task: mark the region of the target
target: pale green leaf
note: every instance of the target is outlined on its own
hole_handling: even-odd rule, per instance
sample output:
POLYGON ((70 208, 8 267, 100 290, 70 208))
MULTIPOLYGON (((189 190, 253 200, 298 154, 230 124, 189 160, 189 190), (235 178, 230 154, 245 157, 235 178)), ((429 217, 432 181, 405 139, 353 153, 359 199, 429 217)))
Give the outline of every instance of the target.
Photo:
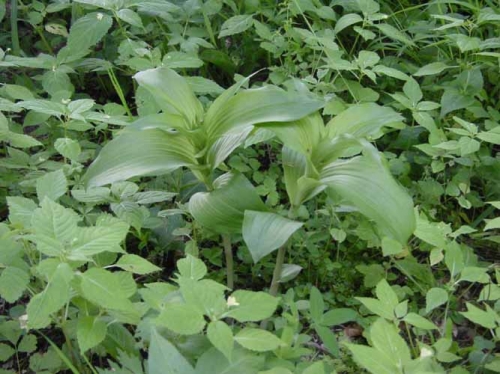
POLYGON ((372 137, 378 135, 383 126, 390 126, 403 121, 404 119, 399 113, 395 112, 392 108, 380 106, 374 103, 364 103, 353 105, 330 120, 326 126, 330 138, 340 135, 349 134, 355 137, 372 137))
POLYGON ((28 323, 29 328, 40 329, 48 326, 51 322, 50 315, 57 312, 66 304, 70 301, 70 282, 74 276, 74 272, 69 265, 65 263, 61 263, 57 267, 55 271, 48 280, 48 282, 44 290, 40 293, 32 297, 27 307, 28 323))
POLYGON ((245 210, 266 211, 267 208, 258 195, 251 183, 241 174, 226 173, 218 178, 214 183, 214 190, 210 192, 205 192, 197 193, 191 197, 189 204, 189 209, 194 218, 204 226, 217 232, 222 233, 234 233, 241 232, 243 223, 245 210))
POLYGON ((159 316, 156 321, 159 325, 164 326, 176 333, 183 335, 192 335, 201 332, 205 326, 204 316, 194 307, 188 304, 167 304, 159 316))
POLYGON ((78 19, 71 27, 68 38, 68 47, 73 51, 87 50, 95 45, 105 36, 112 25, 113 19, 105 13, 95 12, 94 13, 90 13, 78 19))
POLYGON ((398 331, 394 324, 388 322, 383 319, 377 319, 372 325, 370 329, 370 337, 374 348, 396 364, 397 367, 401 368, 411 361, 411 356, 410 351, 404 339, 400 336, 398 331))
POLYGON ((214 348, 208 350, 197 360, 195 374, 256 374, 260 368, 262 368, 264 361, 264 357, 261 355, 257 355, 245 349, 236 346, 233 352, 231 361, 228 361, 221 352, 214 348))
POLYGON ((58 138, 54 144, 54 148, 64 157, 69 159, 76 162, 81 152, 81 148, 79 143, 75 140, 67 138, 58 138))
POLYGON ((320 291, 316 287, 312 287, 310 290, 309 307, 311 315, 312 320, 316 323, 320 323, 322 320, 324 309, 325 307, 323 297, 320 291))
POLYGON ((438 307, 444 304, 448 301, 448 293, 443 288, 439 288, 435 287, 437 288, 432 288, 427 292, 426 297, 426 313, 428 313, 438 307))
POLYGON ((255 292, 242 290, 238 290, 231 295, 238 305, 232 307, 229 311, 224 314, 224 317, 233 318, 240 322, 257 322, 268 318, 272 316, 276 309, 278 304, 278 299, 264 292, 255 292))
POLYGON ((486 220, 486 225, 484 229, 485 231, 495 229, 499 229, 500 227, 500 217, 497 217, 497 218, 486 220))
POLYGON ((15 224, 19 224, 28 229, 31 225, 31 218, 34 212, 37 208, 36 203, 32 200, 23 197, 17 196, 9 196, 6 198, 9 211, 9 219, 11 223, 15 224))
POLYGON ((379 23, 381 24, 374 24, 374 26, 380 30, 383 34, 389 38, 400 42, 408 46, 414 47, 415 43, 403 32, 388 24, 384 23, 379 23))
POLYGON ((493 329, 497 327, 496 319, 497 317, 495 312, 490 307, 486 306, 487 310, 485 311, 477 307, 470 303, 466 303, 467 307, 467 312, 460 312, 462 315, 472 322, 488 329, 493 329))
POLYGON ((180 134, 170 134, 164 131, 156 129, 151 129, 140 131, 130 131, 119 135, 105 146, 88 169, 83 180, 90 186, 100 186, 118 181, 122 181, 135 176, 150 174, 160 175, 170 172, 180 167, 198 163, 194 157, 194 147, 187 139, 180 134))
POLYGON ((120 9, 116 14, 119 18, 128 23, 134 26, 142 28, 143 26, 141 18, 137 13, 130 9, 120 9))
POLYGON ((336 35, 344 29, 352 25, 363 21, 362 17, 360 15, 353 13, 349 13, 351 14, 346 14, 339 18, 335 24, 335 25, 334 31, 336 35))
POLYGON ((347 348, 351 351, 355 362, 370 372, 374 374, 391 374, 400 373, 400 371, 392 360, 383 355, 377 350, 373 348, 365 346, 359 345, 350 344, 346 344, 347 348))
POLYGON ((413 74, 415 76, 421 76, 436 75, 449 68, 445 63, 441 62, 434 62, 429 64, 428 64, 421 67, 418 71, 413 74))
POLYGON ((403 251, 403 247, 400 242, 388 237, 384 237, 381 242, 382 246, 382 252, 384 256, 387 256, 396 255, 402 252, 403 251))
POLYGON ((178 270, 181 276, 190 278, 194 280, 200 280, 205 276, 207 272, 207 268, 205 264, 199 259, 191 255, 187 255, 186 258, 180 259, 177 263, 178 270))
POLYGON ((299 222, 293 221, 271 212, 260 212, 247 209, 244 213, 243 227, 242 231, 245 242, 255 263, 267 255, 285 244, 292 234, 300 228, 303 224, 299 222))
POLYGON ((114 273, 98 268, 91 268, 81 275, 81 290, 85 298, 94 303, 105 308, 128 311, 134 309, 133 305, 128 299, 135 291, 135 289, 131 289, 129 285, 125 284, 119 272, 114 272, 114 273))
POLYGON ((394 307, 390 305, 387 305, 379 300, 373 298, 359 297, 354 298, 359 301, 369 310, 374 314, 390 320, 394 319, 395 315, 394 314, 394 307))
POLYGON ((82 353, 83 353, 92 348, 93 348, 102 342, 106 336, 107 330, 107 326, 105 322, 97 317, 93 316, 87 316, 85 317, 79 317, 77 325, 77 332, 76 330, 78 344, 82 353))
POLYGON ((165 66, 172 69, 197 68, 203 66, 203 61, 201 60, 195 55, 188 54, 183 52, 175 51, 171 51, 165 55, 162 61, 165 66))
POLYGON ((213 321, 208 325, 207 332, 207 337, 213 345, 216 348, 226 357, 228 361, 231 361, 233 349, 234 348, 233 335, 231 328, 225 323, 221 321, 213 321))
POLYGON ((432 330, 437 329, 437 326, 433 323, 427 319, 415 313, 410 312, 402 319, 406 322, 418 328, 426 330, 432 330))
POLYGON ((415 220, 412 200, 405 190, 397 183, 377 155, 370 155, 360 156, 347 160, 336 161, 324 167, 321 173, 321 181, 337 194, 355 206, 363 214, 374 221, 381 234, 392 238, 404 244, 415 229, 415 220))
POLYGON ((284 344, 280 339, 273 334, 267 331, 254 328, 244 328, 234 336, 234 340, 239 344, 245 348, 254 351, 261 352, 270 351, 276 349, 280 346, 284 344))
POLYGON ((358 318, 358 314, 355 310, 347 308, 338 308, 327 311, 322 317, 321 324, 325 326, 332 326, 341 325, 347 322, 356 321, 358 318))
POLYGON ((124 270, 137 274, 143 275, 152 273, 161 270, 161 269, 145 259, 139 256, 132 254, 127 254, 122 256, 121 256, 117 263, 114 265, 124 270))
POLYGON ((221 38, 229 36, 243 32, 250 28, 253 24, 253 20, 252 15, 237 15, 231 17, 224 22, 221 27, 221 30, 218 37, 221 38))
POLYGON ((398 305, 399 301, 396 293, 384 278, 377 285, 375 291, 377 298, 385 305, 389 308, 389 307, 393 309, 398 305))
POLYGON ((167 113, 177 114, 182 116, 186 119, 188 128, 193 130, 203 118, 203 107, 192 91, 185 79, 178 75, 174 70, 164 67, 161 68, 151 69, 137 73, 134 77, 141 87, 143 87, 151 93, 159 106, 167 113))
POLYGON ((11 266, 9 266, 3 270, 0 276, 0 294, 2 298, 9 303, 13 303, 18 300, 26 289, 29 283, 30 275, 24 270, 11 266))
POLYGON ((45 175, 37 179, 36 186, 37 196, 40 202, 46 197, 53 201, 57 200, 67 192, 68 186, 67 180, 61 168, 59 170, 45 174, 45 175))
POLYGON ((148 363, 147 365, 149 374, 194 374, 194 369, 185 358, 181 354, 174 345, 164 338, 154 329, 152 329, 149 351, 148 363))

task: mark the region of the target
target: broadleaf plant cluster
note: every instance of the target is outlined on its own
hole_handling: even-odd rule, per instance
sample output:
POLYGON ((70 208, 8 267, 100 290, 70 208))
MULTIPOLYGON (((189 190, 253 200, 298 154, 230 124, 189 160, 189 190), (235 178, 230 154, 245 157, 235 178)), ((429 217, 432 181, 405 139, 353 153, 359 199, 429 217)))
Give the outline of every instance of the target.
POLYGON ((89 374, 197 374, 466 373, 500 373, 500 235, 500 105, 500 5, 493 0, 436 0, 428 2, 357 0, 109 0, 37 1, 0 0, 0 312, 0 374, 27 372, 89 374))

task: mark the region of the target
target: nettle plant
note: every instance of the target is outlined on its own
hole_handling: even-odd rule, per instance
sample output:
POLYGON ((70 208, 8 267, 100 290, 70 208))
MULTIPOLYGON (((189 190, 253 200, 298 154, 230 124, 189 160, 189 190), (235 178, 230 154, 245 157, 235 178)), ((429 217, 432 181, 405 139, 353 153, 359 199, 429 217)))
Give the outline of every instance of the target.
POLYGON ((301 205, 325 190, 338 203, 347 203, 375 222, 388 252, 395 253, 401 252, 415 225, 412 200, 393 178, 385 165, 382 155, 366 140, 381 136, 385 126, 399 126, 403 118, 391 109, 370 103, 353 105, 325 125, 317 112, 324 104, 302 90, 292 94, 272 86, 240 90, 247 80, 242 81, 225 91, 205 112, 202 105, 183 78, 167 67, 138 72, 135 77, 139 85, 150 92, 163 112, 143 117, 127 127, 103 148, 82 180, 88 187, 95 187, 141 175, 158 175, 170 172, 180 167, 188 167, 206 187, 207 191, 194 194, 189 201, 189 211, 197 222, 222 235, 225 250, 228 288, 234 287, 231 235, 241 233, 255 263, 273 251, 278 250, 270 293, 276 296, 282 275, 288 275, 290 268, 284 267, 286 244, 293 233, 304 224, 294 220, 301 205), (290 203, 288 217, 272 211, 263 203, 253 185, 240 173, 230 171, 215 178, 217 169, 232 152, 246 141, 254 144, 275 136, 284 144, 282 157, 285 183, 290 203))

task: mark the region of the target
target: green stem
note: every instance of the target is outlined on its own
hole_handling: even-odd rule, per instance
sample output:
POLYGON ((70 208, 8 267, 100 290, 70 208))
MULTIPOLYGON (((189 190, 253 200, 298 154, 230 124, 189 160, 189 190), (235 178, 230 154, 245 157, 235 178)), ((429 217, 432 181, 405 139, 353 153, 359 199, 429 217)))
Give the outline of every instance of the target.
POLYGON ((279 248, 276 259, 276 261, 274 269, 273 276, 269 292, 269 294, 273 296, 277 296, 279 288, 279 283, 281 276, 283 266, 285 257, 286 248, 286 244, 283 245, 283 246, 279 248))
POLYGON ((15 55, 19 55, 20 53, 20 48, 18 30, 18 9, 17 0, 11 0, 11 37, 13 54, 15 55))
POLYGON ((225 255, 227 280, 227 287, 231 289, 231 290, 234 289, 234 265, 232 249, 231 244, 231 239, 229 234, 224 234, 222 236, 225 255))
POLYGON ((112 68, 108 69, 108 74, 112 84, 116 92, 119 97, 121 102, 125 109, 129 117, 132 118, 133 116, 128 106, 122 89, 112 68))

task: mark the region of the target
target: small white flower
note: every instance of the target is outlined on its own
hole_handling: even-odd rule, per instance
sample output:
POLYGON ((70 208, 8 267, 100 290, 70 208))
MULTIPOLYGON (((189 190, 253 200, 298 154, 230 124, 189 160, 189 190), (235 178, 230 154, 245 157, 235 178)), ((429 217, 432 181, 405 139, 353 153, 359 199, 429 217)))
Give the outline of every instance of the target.
POLYGON ((235 297, 231 296, 229 296, 227 300, 227 306, 229 307, 234 306, 238 306, 241 305, 237 302, 235 297))
POLYGON ((104 15, 103 14, 99 12, 98 14, 97 12, 97 18, 99 21, 102 20, 102 19, 104 15))
POLYGON ((421 349, 420 358, 425 358, 433 356, 433 351, 431 349, 424 347, 421 349))
POLYGON ((20 328, 23 329, 27 329, 28 316, 26 313, 18 318, 20 324, 20 328))

